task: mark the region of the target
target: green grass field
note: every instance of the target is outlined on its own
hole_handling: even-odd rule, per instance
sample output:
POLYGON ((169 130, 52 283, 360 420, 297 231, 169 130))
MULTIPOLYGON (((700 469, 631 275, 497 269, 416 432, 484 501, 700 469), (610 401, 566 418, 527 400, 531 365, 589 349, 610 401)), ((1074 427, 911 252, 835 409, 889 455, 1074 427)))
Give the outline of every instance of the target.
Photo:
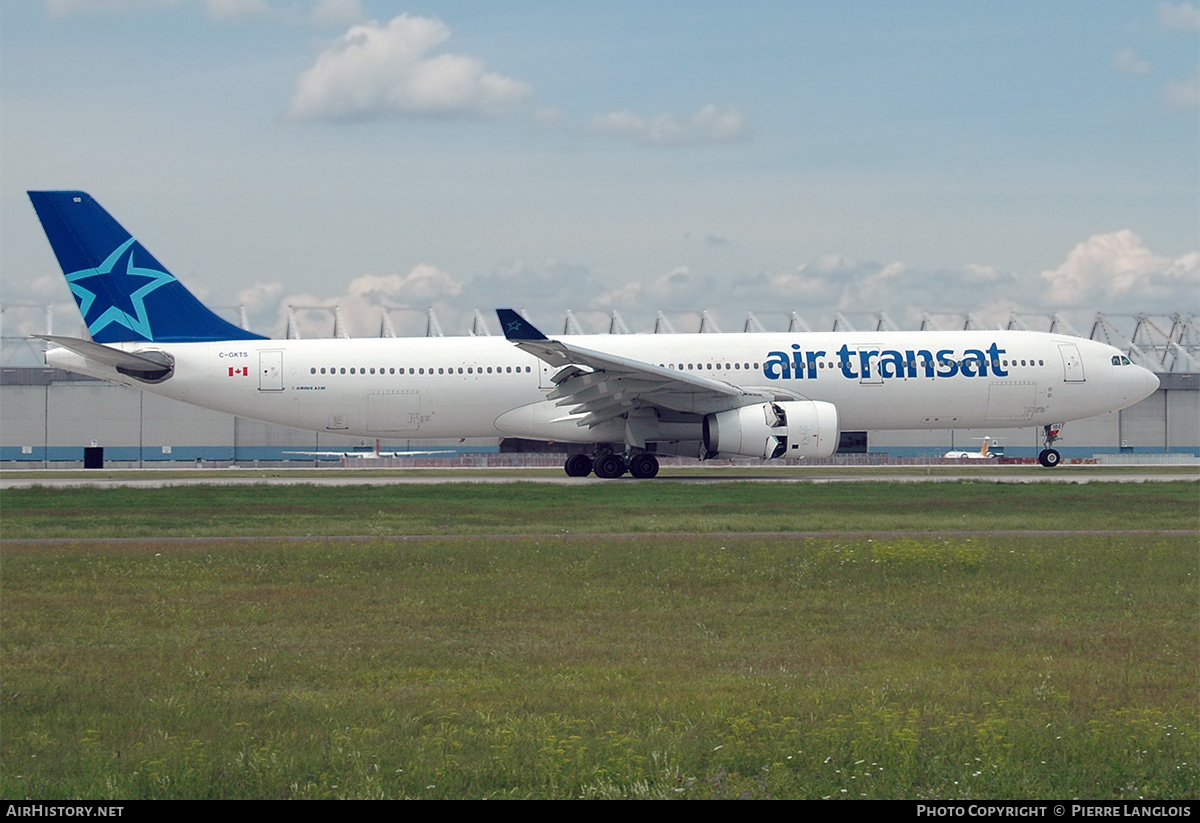
POLYGON ((1198 485, 1184 483, 1007 486, 987 483, 829 486, 614 484, 578 488, 516 484, 321 489, 293 487, 4 491, 0 564, 0 794, 6 798, 353 797, 1195 798, 1200 795, 1200 593, 1197 543, 1198 485), (834 537, 779 537, 767 532, 838 531, 834 537), (1186 530, 1186 534, 1106 533, 1130 529, 1186 530), (1041 534, 1046 529, 1104 530, 1075 536, 1041 534), (186 534, 215 539, 161 541, 186 534), (989 528, 1025 533, 990 537, 989 528))
POLYGON ((610 483, 580 486, 521 483, 325 487, 305 486, 206 486, 160 489, 99 488, 5 490, 3 496, 2 538, 70 537, 257 536, 621 533, 663 533, 935 530, 1196 529, 1200 502, 1197 482, 1020 485, 984 482, 810 484, 732 483, 694 485, 667 483, 610 483))

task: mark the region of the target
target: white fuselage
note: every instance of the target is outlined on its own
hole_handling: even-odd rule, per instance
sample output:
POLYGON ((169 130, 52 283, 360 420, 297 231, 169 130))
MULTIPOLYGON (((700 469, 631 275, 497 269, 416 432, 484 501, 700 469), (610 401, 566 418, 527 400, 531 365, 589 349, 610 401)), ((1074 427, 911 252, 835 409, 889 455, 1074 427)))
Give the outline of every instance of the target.
MULTIPOLYGON (((785 398, 826 401, 836 406, 840 430, 991 428, 1037 426, 1089 417, 1129 406, 1152 393, 1159 383, 1151 372, 1122 360, 1118 350, 1097 342, 1061 335, 1013 331, 901 332, 674 335, 598 335, 560 338, 583 347, 785 398)), ((113 346, 131 352, 162 351, 174 359, 173 375, 158 384, 147 384, 59 347, 48 350, 46 363, 143 389, 201 407, 294 427, 377 438, 526 437, 576 443, 620 443, 623 427, 611 421, 590 430, 569 419, 569 411, 546 399, 556 370, 503 338, 465 337, 246 341, 184 344, 128 343, 113 346)), ((702 410, 677 413, 664 420, 670 440, 699 440, 702 410)))

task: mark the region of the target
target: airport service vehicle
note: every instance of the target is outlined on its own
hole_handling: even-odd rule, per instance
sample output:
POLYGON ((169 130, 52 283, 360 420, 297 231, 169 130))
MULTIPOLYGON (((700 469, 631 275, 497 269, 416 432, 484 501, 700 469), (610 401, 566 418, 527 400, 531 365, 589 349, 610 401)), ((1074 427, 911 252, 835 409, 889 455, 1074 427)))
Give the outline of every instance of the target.
POLYGON ((1043 427, 1045 444, 1039 462, 1053 468, 1061 458, 1053 446, 1063 422, 1111 412, 1135 404, 1158 389, 1158 378, 1108 345, 1064 335, 1019 331, 957 331, 678 335, 546 335, 512 309, 497 310, 505 338, 268 339, 232 325, 209 310, 89 195, 75 190, 28 193, 92 338, 48 336, 47 364, 222 412, 305 429, 374 438, 520 437, 568 444, 567 475, 655 477, 660 454, 696 457, 825 458, 836 452, 841 431, 1043 427))
POLYGON ((1003 456, 1003 448, 991 435, 976 439, 982 441, 980 450, 975 452, 960 450, 952 450, 945 453, 944 457, 948 459, 974 459, 993 460, 1003 456))

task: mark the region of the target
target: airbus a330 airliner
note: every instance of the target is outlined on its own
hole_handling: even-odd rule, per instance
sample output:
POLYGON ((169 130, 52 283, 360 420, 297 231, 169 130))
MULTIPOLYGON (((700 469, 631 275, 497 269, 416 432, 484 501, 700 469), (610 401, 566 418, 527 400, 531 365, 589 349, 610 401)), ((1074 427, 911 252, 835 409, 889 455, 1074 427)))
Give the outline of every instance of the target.
POLYGON ((222 412, 312 430, 375 438, 522 437, 571 444, 565 470, 570 476, 654 477, 659 467, 656 454, 698 457, 823 458, 834 454, 842 430, 1044 427, 1043 466, 1057 466, 1060 454, 1051 447, 1062 423, 1132 406, 1158 389, 1158 379, 1108 345, 1069 336, 1017 331, 547 336, 510 308, 497 310, 506 337, 271 340, 238 328, 208 310, 98 204, 83 191, 29 192, 32 202, 89 330, 91 340, 48 335, 47 364, 222 412))

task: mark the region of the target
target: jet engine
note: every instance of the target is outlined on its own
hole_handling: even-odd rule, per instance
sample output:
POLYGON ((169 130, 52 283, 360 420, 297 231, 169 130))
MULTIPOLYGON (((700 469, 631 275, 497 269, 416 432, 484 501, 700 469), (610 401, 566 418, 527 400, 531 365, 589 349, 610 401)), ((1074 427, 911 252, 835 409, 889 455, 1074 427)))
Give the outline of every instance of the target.
POLYGON ((822 458, 830 456, 836 451, 839 440, 837 408, 831 403, 819 401, 780 401, 743 407, 705 416, 703 424, 703 441, 707 458, 739 456, 769 459, 785 457, 808 458, 822 458))

